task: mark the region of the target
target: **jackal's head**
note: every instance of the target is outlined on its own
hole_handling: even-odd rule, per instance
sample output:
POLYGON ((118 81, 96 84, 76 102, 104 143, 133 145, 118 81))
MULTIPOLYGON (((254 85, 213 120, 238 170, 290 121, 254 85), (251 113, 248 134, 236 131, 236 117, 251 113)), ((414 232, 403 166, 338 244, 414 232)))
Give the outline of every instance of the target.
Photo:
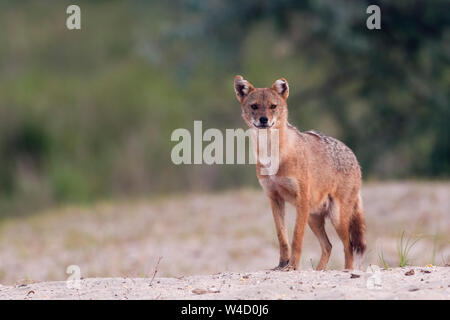
POLYGON ((239 75, 234 78, 234 85, 237 98, 241 105, 243 118, 251 128, 255 127, 260 129, 267 128, 278 128, 286 123, 287 119, 287 105, 286 100, 289 94, 289 87, 287 81, 283 78, 276 80, 270 88, 254 88, 252 84, 239 75))

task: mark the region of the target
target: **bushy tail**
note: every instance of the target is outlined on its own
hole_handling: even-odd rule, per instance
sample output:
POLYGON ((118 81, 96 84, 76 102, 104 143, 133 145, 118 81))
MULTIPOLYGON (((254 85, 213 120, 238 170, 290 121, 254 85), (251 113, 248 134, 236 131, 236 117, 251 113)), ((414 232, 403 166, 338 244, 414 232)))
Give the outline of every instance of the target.
POLYGON ((356 254, 363 255, 366 249, 366 242, 365 238, 366 226, 362 205, 362 201, 361 196, 359 196, 354 208, 349 227, 350 235, 350 244, 352 249, 356 254))

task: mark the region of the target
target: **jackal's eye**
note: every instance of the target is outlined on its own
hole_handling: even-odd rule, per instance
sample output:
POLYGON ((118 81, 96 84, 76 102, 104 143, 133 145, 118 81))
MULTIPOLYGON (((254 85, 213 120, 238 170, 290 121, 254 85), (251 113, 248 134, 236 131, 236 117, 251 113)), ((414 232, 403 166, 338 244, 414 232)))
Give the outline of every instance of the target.
POLYGON ((257 104, 253 104, 252 103, 251 108, 254 110, 258 109, 258 105, 257 104))
POLYGON ((271 109, 275 109, 277 106, 278 105, 272 104, 270 107, 271 109))

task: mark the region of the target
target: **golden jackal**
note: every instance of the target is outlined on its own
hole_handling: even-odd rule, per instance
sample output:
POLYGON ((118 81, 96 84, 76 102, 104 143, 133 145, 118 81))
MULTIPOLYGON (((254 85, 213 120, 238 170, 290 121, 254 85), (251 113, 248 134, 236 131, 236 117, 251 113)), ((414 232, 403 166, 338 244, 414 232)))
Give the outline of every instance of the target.
POLYGON ((300 259, 305 228, 307 222, 320 243, 322 254, 316 270, 325 269, 329 259, 332 246, 325 231, 325 216, 330 219, 344 245, 345 261, 345 269, 353 269, 353 253, 363 254, 366 248, 365 235, 365 221, 360 194, 361 180, 361 171, 355 155, 345 144, 335 139, 314 131, 301 132, 287 122, 288 113, 286 100, 289 94, 289 86, 285 79, 279 79, 269 88, 255 88, 240 76, 235 76, 234 85, 237 98, 241 104, 243 118, 250 127, 265 130, 278 129, 279 145, 279 167, 275 175, 261 175, 262 163, 258 160, 256 166, 258 180, 269 198, 275 222, 280 248, 280 256, 279 265, 274 269, 293 270, 298 268, 300 259), (291 249, 289 245, 285 219, 285 200, 296 208, 296 219, 291 249))

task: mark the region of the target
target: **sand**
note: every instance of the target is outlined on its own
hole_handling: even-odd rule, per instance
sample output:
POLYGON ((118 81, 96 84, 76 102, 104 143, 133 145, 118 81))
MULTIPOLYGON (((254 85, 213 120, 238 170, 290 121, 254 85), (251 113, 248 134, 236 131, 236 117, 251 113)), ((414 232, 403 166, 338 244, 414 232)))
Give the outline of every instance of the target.
POLYGON ((11 286, 0 286, 0 299, 23 299, 27 300, 44 299, 417 299, 450 299, 450 267, 436 267, 416 267, 396 268, 385 270, 370 269, 363 271, 334 270, 324 271, 263 271, 244 273, 225 272, 212 275, 204 275, 173 278, 91 278, 79 280, 79 283, 62 281, 44 282, 11 286))

